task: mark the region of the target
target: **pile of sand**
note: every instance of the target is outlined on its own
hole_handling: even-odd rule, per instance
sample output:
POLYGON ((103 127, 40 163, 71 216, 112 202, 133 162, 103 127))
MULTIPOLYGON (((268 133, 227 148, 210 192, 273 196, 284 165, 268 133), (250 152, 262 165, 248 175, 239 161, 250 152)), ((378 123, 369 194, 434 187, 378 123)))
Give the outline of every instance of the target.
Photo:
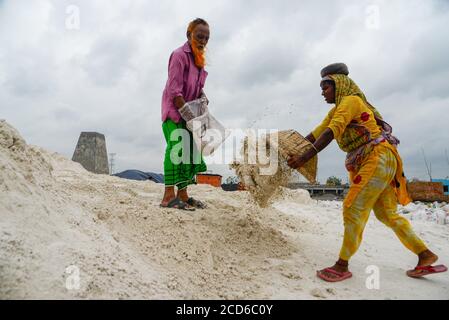
MULTIPOLYGON (((4 121, 0 122, 0 299, 65 299, 78 298, 101 299, 302 299, 370 298, 374 299, 393 298, 447 298, 449 294, 449 280, 444 275, 435 277, 430 281, 417 281, 406 277, 404 271, 416 262, 414 256, 404 249, 391 231, 372 219, 366 228, 365 240, 351 267, 355 277, 337 285, 325 283, 316 278, 316 270, 334 263, 341 242, 342 224, 340 209, 318 203, 310 198, 305 190, 283 190, 284 198, 269 208, 259 208, 253 205, 249 192, 226 192, 220 189, 203 185, 189 187, 191 195, 208 203, 208 209, 189 212, 158 207, 165 186, 151 182, 132 181, 109 176, 91 174, 75 163, 57 154, 26 144, 17 131, 4 121), (367 290, 365 267, 376 264, 381 270, 381 290, 367 290)), ((443 263, 449 259, 449 227, 437 224, 427 225, 418 221, 413 221, 417 231, 440 256, 443 263)))
POLYGON ((91 206, 102 197, 96 191, 95 185, 108 184, 108 177, 92 175, 84 170, 80 165, 55 154, 51 154, 40 148, 28 145, 15 129, 2 120, 0 124, 0 292, 0 298, 78 298, 91 297, 102 298, 107 297, 124 298, 132 296, 138 298, 161 298, 170 297, 159 283, 164 277, 151 264, 136 256, 132 249, 125 245, 121 245, 113 236, 106 225, 99 223, 99 219, 91 206), (80 270, 82 290, 68 290, 66 284, 71 274, 67 273, 73 264, 80 270), (83 185, 78 192, 77 187, 71 184, 74 180, 83 185))
POLYGON ((209 186, 195 186, 191 194, 208 202, 209 209, 191 213, 158 207, 164 186, 150 182, 131 181, 109 176, 89 173, 79 165, 61 156, 27 144, 17 131, 4 121, 0 121, 0 298, 143 298, 148 299, 181 298, 222 298, 267 297, 265 286, 268 282, 271 261, 287 259, 296 249, 276 225, 281 221, 289 221, 292 226, 291 217, 271 223, 272 217, 263 214, 254 208, 246 192, 229 193, 209 186), (71 282, 72 266, 78 268, 80 275, 80 289, 68 290, 66 284, 71 282))

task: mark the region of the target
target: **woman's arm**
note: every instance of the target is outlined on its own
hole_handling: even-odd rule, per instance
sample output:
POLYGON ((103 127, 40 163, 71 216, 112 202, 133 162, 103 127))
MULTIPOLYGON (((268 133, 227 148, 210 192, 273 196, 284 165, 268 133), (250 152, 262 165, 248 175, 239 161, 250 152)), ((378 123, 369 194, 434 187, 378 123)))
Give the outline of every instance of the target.
POLYGON ((334 138, 334 134, 332 130, 330 128, 326 128, 319 138, 314 142, 314 146, 317 151, 317 153, 323 150, 324 149, 331 143, 334 138))
MULTIPOLYGON (((334 138, 333 130, 326 128, 316 141, 313 144, 313 148, 311 148, 302 155, 292 155, 288 160, 288 164, 291 168, 296 169, 302 166, 321 151, 327 147, 331 143, 334 138)), ((309 134, 306 138, 312 142, 309 138, 311 135, 313 140, 315 140, 313 136, 314 135, 309 134)))
POLYGON ((289 166, 295 169, 302 166, 320 151, 327 147, 334 138, 338 138, 343 133, 347 126, 355 117, 361 113, 361 107, 363 103, 359 97, 345 97, 342 101, 338 108, 334 107, 328 114, 322 123, 310 134, 306 138, 313 143, 314 148, 312 148, 301 156, 292 154, 288 161, 289 166), (318 137, 315 142, 314 136, 318 137))
POLYGON ((314 143, 316 141, 315 138, 311 132, 310 134, 306 136, 306 138, 309 142, 314 143))

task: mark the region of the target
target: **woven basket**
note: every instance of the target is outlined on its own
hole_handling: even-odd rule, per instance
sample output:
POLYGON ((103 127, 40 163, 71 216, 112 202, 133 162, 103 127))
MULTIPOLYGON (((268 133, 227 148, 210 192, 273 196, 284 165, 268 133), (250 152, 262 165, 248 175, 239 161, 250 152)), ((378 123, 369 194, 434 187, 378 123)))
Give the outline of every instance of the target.
MULTIPOLYGON (((311 148, 313 148, 311 143, 300 134, 293 130, 287 130, 281 131, 272 134, 278 134, 278 146, 274 145, 270 147, 278 149, 279 153, 281 159, 287 161, 290 155, 301 155, 307 151, 311 148)), ((318 158, 315 156, 308 161, 305 165, 297 170, 311 183, 316 183, 318 158)))

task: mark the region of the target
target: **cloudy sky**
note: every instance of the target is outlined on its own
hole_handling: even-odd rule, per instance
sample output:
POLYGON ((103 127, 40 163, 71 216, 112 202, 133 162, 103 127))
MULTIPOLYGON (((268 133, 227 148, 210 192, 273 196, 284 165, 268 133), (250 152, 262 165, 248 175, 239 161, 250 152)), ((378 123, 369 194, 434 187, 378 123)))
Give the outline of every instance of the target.
MULTIPOLYGON (((167 76, 167 64, 170 53, 185 42, 185 32, 188 22, 197 17, 205 18, 211 26, 207 68, 209 75, 205 89, 210 101, 211 112, 229 129, 294 129, 305 135, 321 121, 331 106, 326 104, 321 96, 319 70, 326 65, 340 61, 348 64, 351 76, 392 126, 395 134, 401 140, 400 151, 403 157, 407 176, 428 179, 422 149, 432 166, 432 177, 439 178, 449 177, 449 160, 445 154, 449 147, 449 42, 446 34, 449 29, 449 0, 347 1, 230 1, 226 0, 198 1, 98 0, 94 1, 36 0, 0 0, 0 116, 18 129, 26 141, 71 158, 81 130, 105 133, 108 153, 115 153, 115 171, 130 169, 161 172, 165 145, 161 129, 160 103, 167 76)), ((346 181, 344 155, 334 143, 319 155, 319 177, 321 181, 334 174, 346 181)), ((232 174, 225 165, 209 165, 209 169, 227 176, 232 174)))

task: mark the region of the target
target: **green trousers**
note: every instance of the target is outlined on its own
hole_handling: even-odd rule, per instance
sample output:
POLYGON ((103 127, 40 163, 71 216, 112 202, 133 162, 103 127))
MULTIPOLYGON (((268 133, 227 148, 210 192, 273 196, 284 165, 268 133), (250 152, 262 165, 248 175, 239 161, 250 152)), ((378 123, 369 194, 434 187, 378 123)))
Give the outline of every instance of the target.
POLYGON ((166 142, 166 148, 164 162, 164 180, 165 186, 176 186, 180 190, 184 189, 191 184, 196 184, 195 177, 197 173, 206 171, 207 167, 200 152, 196 150, 196 149, 191 132, 187 130, 185 122, 176 123, 169 119, 161 124, 166 142))

